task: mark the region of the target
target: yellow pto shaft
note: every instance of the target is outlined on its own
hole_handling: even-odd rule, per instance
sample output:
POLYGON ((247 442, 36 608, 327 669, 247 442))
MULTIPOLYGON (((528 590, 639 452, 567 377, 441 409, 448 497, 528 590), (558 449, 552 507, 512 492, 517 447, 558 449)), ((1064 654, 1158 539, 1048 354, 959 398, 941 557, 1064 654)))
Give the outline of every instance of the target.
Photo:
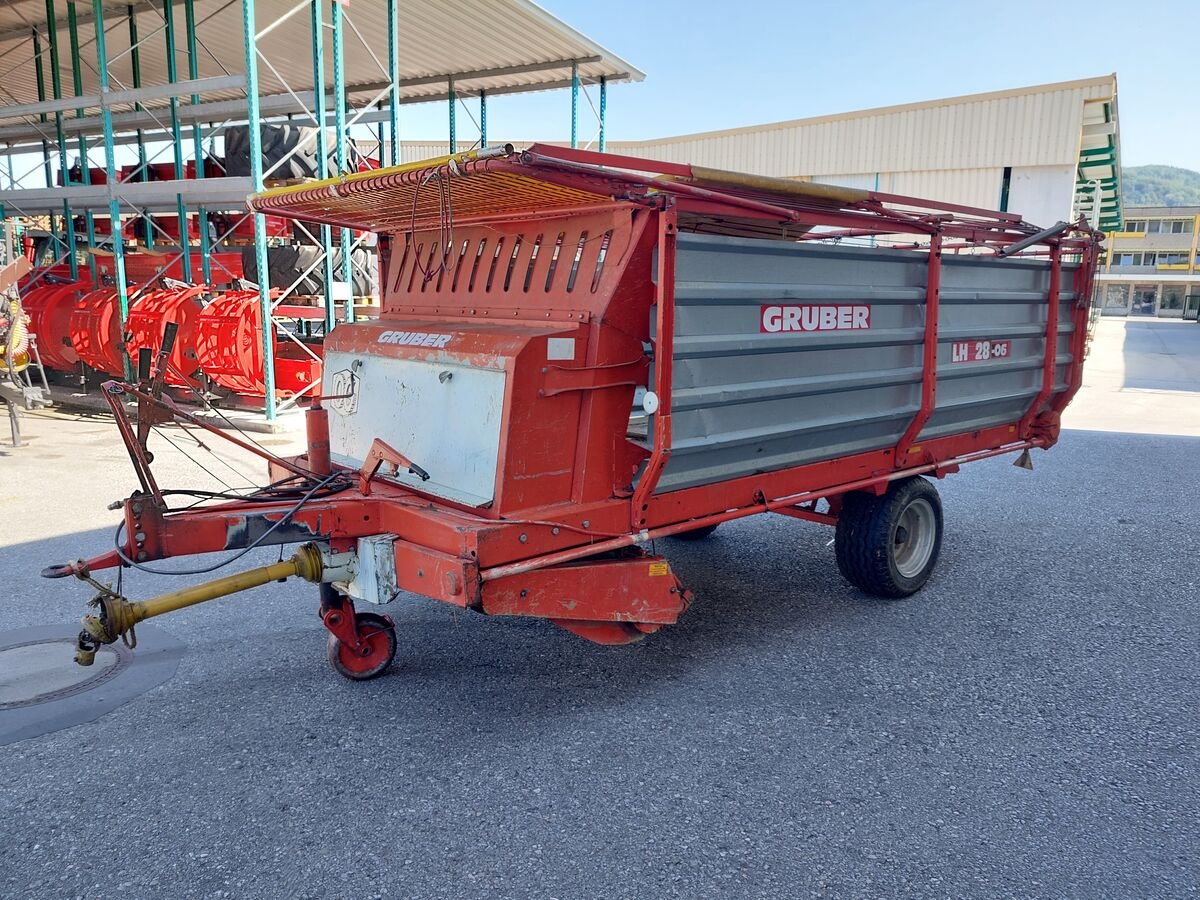
POLYGON ((99 645, 113 643, 119 638, 132 647, 137 643, 133 627, 143 620, 214 599, 294 576, 313 582, 321 581, 324 566, 320 549, 314 544, 306 543, 288 560, 260 567, 142 601, 132 602, 104 588, 90 603, 99 608, 99 615, 88 615, 82 620, 83 630, 80 634, 75 661, 82 666, 92 665, 99 645))

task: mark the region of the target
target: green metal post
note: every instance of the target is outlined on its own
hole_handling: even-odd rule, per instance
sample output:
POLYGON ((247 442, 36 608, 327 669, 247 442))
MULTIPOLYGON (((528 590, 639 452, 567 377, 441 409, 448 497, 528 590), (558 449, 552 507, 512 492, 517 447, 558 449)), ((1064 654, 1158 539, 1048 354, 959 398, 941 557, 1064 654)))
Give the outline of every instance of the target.
MULTIPOLYGON (((178 79, 173 4, 173 0, 164 0, 162 8, 165 27, 166 55, 168 83, 174 85, 178 79)), ((183 281, 192 282, 190 243, 188 234, 186 205, 182 194, 177 194, 177 222, 179 229, 179 245, 183 255, 181 260, 183 281)), ((181 133, 178 115, 178 97, 172 96, 169 100, 176 180, 183 180, 185 174, 181 133)))
MULTIPOLYGON (((15 250, 15 234, 10 234, 7 218, 7 211, 4 205, 0 203, 0 232, 3 236, 5 256, 2 261, 6 264, 14 258, 12 255, 15 250)), ((8 175, 8 186, 10 190, 14 189, 12 154, 12 147, 10 143, 6 148, 6 167, 8 175)))
MULTIPOLYGON (((317 178, 322 179, 328 178, 328 159, 329 151, 326 126, 326 115, 323 7, 325 0, 311 0, 312 53, 314 78, 314 114, 317 121, 317 178)), ((332 235, 330 226, 321 224, 320 229, 323 268, 325 333, 331 332, 336 323, 336 309, 332 294, 333 277, 332 235)))
MULTIPOLYGON (((37 97, 39 102, 45 102, 46 97, 41 44, 39 33, 35 28, 32 35, 35 58, 35 70, 37 97)), ((43 164, 47 188, 53 188, 52 164, 50 160, 49 143, 43 138, 41 143, 43 158, 43 164)), ((42 124, 48 124, 48 116, 42 112, 38 118, 42 124)))
MULTIPOLYGON (((194 0, 184 0, 185 26, 187 37, 188 67, 189 79, 196 80, 199 76, 194 0)), ((198 218, 202 279, 205 284, 212 284, 211 261, 210 256, 208 210, 202 206, 198 210, 198 218)), ((202 131, 200 124, 194 123, 192 129, 196 173, 195 178, 204 179, 204 155, 202 131)), ((199 94, 193 94, 190 101, 194 105, 200 102, 199 94)))
MULTIPOLYGON (((62 99, 62 86, 58 50, 56 20, 54 0, 46 0, 46 10, 48 26, 48 39, 50 58, 52 92, 55 100, 62 99)), ((64 229, 66 233, 70 273, 72 280, 78 280, 78 262, 76 256, 76 244, 73 217, 69 201, 63 200, 64 229)), ((70 184, 68 163, 62 113, 55 112, 55 124, 59 153, 59 166, 64 188, 70 184)))
POLYGON ((457 152, 456 121, 456 103, 457 101, 455 83, 454 79, 450 78, 448 82, 449 112, 449 119, 448 123, 449 131, 449 152, 452 154, 457 152))
POLYGON ((578 116, 579 82, 578 63, 572 62, 571 87, 571 147, 575 149, 578 145, 578 116))
MULTIPOLYGON (((131 3, 127 8, 129 36, 131 51, 132 82, 135 89, 142 86, 140 63, 140 49, 138 45, 138 35, 134 8, 131 3)), ((140 128, 136 132, 138 156, 139 177, 142 182, 149 180, 143 132, 140 128)), ((152 248, 154 242, 153 227, 148 216, 142 215, 143 238, 147 248, 152 248)), ((135 109, 139 110, 143 108, 140 104, 135 104, 135 109)))
POLYGON ((391 84, 390 107, 390 134, 391 142, 389 164, 395 166, 401 162, 399 117, 400 91, 399 63, 397 47, 398 39, 398 0, 388 0, 388 54, 389 76, 391 84))
MULTIPOLYGON (((258 70, 255 17, 255 0, 242 0, 247 90, 247 111, 252 192, 260 192, 263 186, 258 70)), ((263 347, 263 379, 265 386, 265 415, 268 421, 274 420, 276 416, 274 357, 274 327, 270 294, 269 271, 264 217, 260 212, 253 215, 255 235, 255 249, 258 278, 263 347)))
POLYGON ((480 149, 487 148, 488 144, 487 139, 487 102, 486 91, 480 90, 480 117, 479 121, 480 137, 480 149))
MULTIPOLYGON (((107 181, 110 186, 115 185, 116 177, 115 150, 111 109, 103 95, 109 91, 109 79, 104 22, 104 0, 92 0, 93 17, 96 35, 98 82, 102 100, 102 119, 107 181)), ((109 209, 112 231, 113 266, 116 279, 120 323, 122 334, 128 317, 129 302, 126 282, 121 233, 119 201, 114 194, 110 194, 109 209)), ((127 378, 132 379, 133 372, 128 355, 122 348, 127 378)))
MULTIPOLYGON (((347 172, 348 162, 346 111, 346 98, 344 76, 343 13, 340 0, 333 0, 331 12, 333 58, 333 73, 334 109, 336 136, 336 163, 340 173, 347 172)), ((342 279, 349 287, 350 295, 346 305, 344 320, 349 323, 355 320, 351 254, 351 232, 349 228, 340 228, 341 272, 342 279)))
POLYGON ((607 94, 607 80, 606 76, 601 76, 600 80, 599 95, 599 131, 598 148, 600 152, 605 152, 606 148, 606 116, 607 94))
MULTIPOLYGON (((35 57, 36 83, 38 102, 45 102, 46 96, 43 69, 42 51, 39 33, 35 28, 32 33, 35 57)), ((47 188, 53 188, 54 184, 52 166, 48 141, 44 139, 41 141, 44 175, 47 188)), ((58 246, 62 246, 62 242, 56 230, 54 216, 49 216, 50 232, 57 246, 53 253, 56 259, 59 255, 58 246)), ((44 124, 48 123, 48 116, 43 112, 40 116, 40 122, 44 124)))
MULTIPOLYGON (((14 223, 13 233, 10 234, 7 221, 7 209, 0 204, 0 219, 3 223, 3 230, 6 254, 16 251, 16 228, 14 223)), ((6 166, 8 178, 8 188, 11 190, 15 188, 13 173, 12 148, 11 144, 6 146, 6 166)), ((6 255, 5 262, 10 261, 12 257, 6 255)))
MULTIPOLYGON (((67 10, 72 69, 73 94, 77 97, 83 94, 79 39, 75 0, 68 0, 67 10)), ((90 185, 90 167, 85 136, 81 133, 78 139, 82 184, 90 185)), ((85 212, 86 231, 89 249, 96 247, 95 221, 93 213, 89 207, 85 212)), ((93 284, 99 284, 95 255, 89 252, 88 257, 89 272, 93 284)), ((85 114, 84 108, 77 108, 75 114, 77 118, 83 118, 85 114)))

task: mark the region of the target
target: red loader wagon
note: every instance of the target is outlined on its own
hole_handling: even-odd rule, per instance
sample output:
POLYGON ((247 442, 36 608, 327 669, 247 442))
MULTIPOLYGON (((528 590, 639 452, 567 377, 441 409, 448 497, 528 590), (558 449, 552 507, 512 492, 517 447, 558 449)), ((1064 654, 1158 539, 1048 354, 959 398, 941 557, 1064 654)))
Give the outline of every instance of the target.
POLYGON ((693 597, 650 542, 668 536, 700 538, 727 521, 769 511, 836 527, 836 561, 849 582, 874 595, 899 598, 921 589, 936 563, 943 529, 934 481, 971 461, 1055 444, 1061 412, 1078 388, 1099 235, 1081 223, 1039 230, 1011 214, 884 194, 537 145, 520 152, 509 146, 268 191, 250 200, 257 212, 379 232, 383 293, 379 319, 340 325, 326 339, 323 391, 308 413, 308 453, 285 460, 228 436, 269 459, 270 487, 179 510, 169 508, 149 466, 145 440, 152 424, 173 417, 206 427, 161 396, 162 371, 137 384, 105 384, 141 484, 128 501, 113 551, 44 573, 84 577, 99 591, 80 637, 78 660, 86 665, 100 645, 130 636, 138 620, 294 574, 319 584, 330 661, 347 678, 372 678, 390 665, 397 644, 392 619, 360 609, 409 591, 489 615, 541 617, 590 640, 613 645, 634 641, 678 620, 693 597), (192 554, 234 550, 303 541, 291 559, 141 602, 132 602, 91 578, 100 569, 192 554), (125 418, 123 400, 138 400, 138 423, 125 418))

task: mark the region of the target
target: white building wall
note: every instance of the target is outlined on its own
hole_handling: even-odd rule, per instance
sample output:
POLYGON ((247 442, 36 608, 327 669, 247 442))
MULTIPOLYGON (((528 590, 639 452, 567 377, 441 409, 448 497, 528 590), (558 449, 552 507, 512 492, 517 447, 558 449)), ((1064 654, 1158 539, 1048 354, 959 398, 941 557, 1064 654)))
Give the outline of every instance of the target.
POLYGON ((898 172, 881 181, 881 191, 923 198, 931 198, 988 209, 995 209, 999 207, 1003 173, 1003 166, 982 168, 911 171, 898 172))
POLYGON ((1021 214, 1027 221, 1044 226, 1048 226, 1066 218, 1072 208, 1076 169, 1074 165, 1059 166, 1019 167, 1013 169, 1010 184, 1008 209, 1021 214))
POLYGON ((833 175, 845 173, 981 169, 1072 164, 1077 160, 1084 101, 1109 97, 1115 91, 1112 77, 1008 91, 657 140, 611 143, 608 149, 670 161, 784 177, 833 175))

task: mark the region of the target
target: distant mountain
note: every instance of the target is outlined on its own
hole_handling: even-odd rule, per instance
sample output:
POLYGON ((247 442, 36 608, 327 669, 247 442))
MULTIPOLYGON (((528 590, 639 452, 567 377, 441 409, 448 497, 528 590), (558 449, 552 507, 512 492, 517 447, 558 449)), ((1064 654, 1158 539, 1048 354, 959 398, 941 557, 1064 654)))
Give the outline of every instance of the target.
POLYGON ((1122 184, 1123 204, 1126 210, 1132 207, 1155 206, 1169 207, 1186 206, 1200 206, 1200 173, 1189 169, 1157 165, 1122 168, 1122 184))

